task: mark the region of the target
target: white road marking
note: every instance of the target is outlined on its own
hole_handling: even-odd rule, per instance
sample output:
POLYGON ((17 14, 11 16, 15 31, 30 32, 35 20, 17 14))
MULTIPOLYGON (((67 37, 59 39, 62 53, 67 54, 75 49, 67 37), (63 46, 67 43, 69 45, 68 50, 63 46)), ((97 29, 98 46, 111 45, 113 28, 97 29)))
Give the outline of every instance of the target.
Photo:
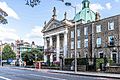
POLYGON ((66 80, 68 79, 58 78, 47 76, 45 76, 33 74, 28 74, 34 76, 47 78, 51 79, 60 80, 66 80))
POLYGON ((7 80, 11 80, 11 79, 1 76, 0 77, 2 79, 7 80))
POLYGON ((98 77, 100 78, 95 78, 93 79, 100 80, 115 80, 117 79, 106 78, 102 78, 98 77))

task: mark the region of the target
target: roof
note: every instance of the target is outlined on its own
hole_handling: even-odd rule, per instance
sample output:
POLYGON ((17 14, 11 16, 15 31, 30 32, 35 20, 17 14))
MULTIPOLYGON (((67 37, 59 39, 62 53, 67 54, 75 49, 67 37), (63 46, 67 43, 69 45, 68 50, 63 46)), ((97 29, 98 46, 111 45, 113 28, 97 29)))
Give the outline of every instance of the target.
POLYGON ((83 6, 81 11, 75 15, 74 20, 75 21, 84 21, 82 22, 86 23, 90 22, 95 21, 95 15, 96 15, 89 7, 89 2, 90 4, 89 0, 83 0, 82 2, 83 6))
POLYGON ((85 23, 95 21, 95 13, 91 10, 89 9, 91 8, 84 8, 84 9, 80 11, 80 12, 75 15, 74 20, 75 21, 81 21, 81 20, 85 22, 85 23))

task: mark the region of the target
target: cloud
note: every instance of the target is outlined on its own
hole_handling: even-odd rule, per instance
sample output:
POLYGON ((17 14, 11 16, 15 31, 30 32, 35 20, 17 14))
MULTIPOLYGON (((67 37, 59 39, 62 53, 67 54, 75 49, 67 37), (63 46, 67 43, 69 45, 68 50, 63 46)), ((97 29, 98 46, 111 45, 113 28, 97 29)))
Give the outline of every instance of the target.
POLYGON ((101 10, 105 9, 101 4, 97 3, 93 4, 90 4, 90 9, 94 11, 95 12, 99 12, 101 10))
POLYGON ((36 26, 32 29, 32 31, 26 35, 28 38, 39 38, 44 35, 41 33, 42 27, 36 26))
MULTIPOLYGON (((93 3, 95 4, 90 4, 90 9, 94 11, 95 12, 99 12, 101 10, 105 9, 102 5, 98 3, 93 3)), ((82 4, 77 4, 76 6, 78 11, 80 11, 82 8, 82 4)))
MULTIPOLYGON (((100 10, 104 10, 105 9, 110 10, 112 8, 111 3, 107 3, 104 5, 99 4, 101 3, 93 3, 95 4, 90 4, 90 9, 95 12, 99 12, 100 10)), ((82 8, 82 4, 77 4, 76 6, 78 11, 80 11, 82 8)), ((120 0, 115 0, 118 1, 120 0)))
POLYGON ((106 4, 106 9, 110 10, 112 8, 111 3, 106 3, 105 6, 106 4))
POLYGON ((76 7, 79 12, 82 8, 82 4, 77 4, 76 7))
POLYGON ((10 42, 11 41, 12 42, 18 39, 19 39, 19 38, 15 29, 8 28, 0 26, 0 40, 4 41, 5 42, 10 42))
POLYGON ((43 37, 43 33, 41 33, 41 32, 43 28, 44 27, 37 26, 33 27, 33 28, 30 33, 27 33, 25 38, 23 39, 26 41, 30 42, 34 41, 36 43, 40 45, 44 45, 43 37))
POLYGON ((115 2, 119 2, 120 0, 115 0, 115 2))
POLYGON ((4 10, 8 15, 8 16, 18 20, 20 19, 16 12, 11 8, 10 8, 6 2, 0 2, 0 8, 4 10))

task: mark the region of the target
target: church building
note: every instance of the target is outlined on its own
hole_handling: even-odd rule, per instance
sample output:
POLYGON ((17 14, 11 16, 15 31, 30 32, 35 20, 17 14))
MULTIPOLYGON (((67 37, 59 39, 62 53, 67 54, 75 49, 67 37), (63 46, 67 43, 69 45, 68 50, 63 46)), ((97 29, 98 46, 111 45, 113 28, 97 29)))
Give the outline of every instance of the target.
POLYGON ((102 19, 100 19, 100 14, 97 12, 93 12, 90 8, 90 1, 88 0, 83 0, 82 3, 82 10, 75 15, 73 20, 69 20, 65 17, 67 17, 67 13, 65 11, 64 18, 64 19, 60 21, 55 17, 57 17, 56 13, 56 9, 54 6, 52 17, 48 23, 45 22, 44 25, 42 32, 43 32, 44 42, 44 62, 50 61, 51 62, 58 62, 60 61, 60 57, 62 54, 64 58, 74 58, 75 56, 75 41, 76 43, 76 50, 77 54, 76 57, 79 58, 86 58, 84 57, 92 58, 95 56, 98 58, 102 58, 106 56, 108 58, 114 61, 114 63, 120 63, 120 41, 120 30, 120 15, 117 15, 102 19), (75 34, 75 26, 77 27, 76 32, 75 34), (76 40, 75 38, 76 36, 76 40))

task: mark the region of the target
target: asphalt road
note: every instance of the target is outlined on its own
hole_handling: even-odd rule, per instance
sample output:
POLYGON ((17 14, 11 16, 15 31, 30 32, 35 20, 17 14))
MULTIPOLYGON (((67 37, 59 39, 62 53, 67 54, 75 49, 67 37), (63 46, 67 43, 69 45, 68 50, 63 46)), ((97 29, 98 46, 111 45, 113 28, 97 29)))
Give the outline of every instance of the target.
POLYGON ((1 68, 0 66, 0 80, 114 80, 116 79, 104 78, 92 77, 86 76, 82 76, 72 75, 66 74, 52 73, 44 71, 36 71, 24 70, 9 68, 3 67, 1 68))

